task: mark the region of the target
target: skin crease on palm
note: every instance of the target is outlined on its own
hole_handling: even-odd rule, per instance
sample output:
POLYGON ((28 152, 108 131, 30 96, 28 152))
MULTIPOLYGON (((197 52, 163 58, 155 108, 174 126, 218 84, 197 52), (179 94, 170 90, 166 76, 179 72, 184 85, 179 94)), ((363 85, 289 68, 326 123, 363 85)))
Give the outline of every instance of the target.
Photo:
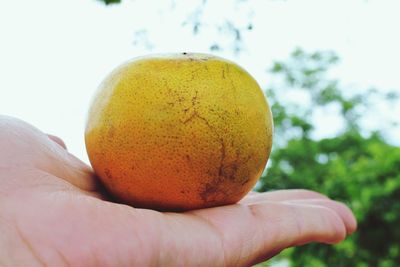
POLYGON ((102 191, 91 168, 69 153, 61 139, 44 133, 23 121, 0 115, 0 266, 249 266, 272 257, 287 247, 314 242, 333 244, 341 241, 356 229, 356 221, 350 210, 344 205, 315 192, 303 190, 287 190, 264 193, 249 193, 239 204, 180 213, 165 213, 133 207, 112 202, 102 191))

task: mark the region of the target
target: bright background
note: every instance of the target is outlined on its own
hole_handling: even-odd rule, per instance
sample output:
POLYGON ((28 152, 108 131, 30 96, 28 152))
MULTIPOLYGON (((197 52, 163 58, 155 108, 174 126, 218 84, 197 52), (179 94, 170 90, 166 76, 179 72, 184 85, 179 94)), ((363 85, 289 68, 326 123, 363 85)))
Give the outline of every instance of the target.
POLYGON ((289 249, 260 266, 323 267, 339 266, 376 267, 400 267, 400 120, 400 100, 394 96, 400 96, 400 0, 222 0, 218 1, 196 0, 191 1, 177 0, 3 0, 0 4, 0 113, 17 117, 29 122, 44 131, 62 137, 73 154, 88 162, 83 138, 86 118, 91 99, 98 85, 112 69, 128 59, 150 53, 173 52, 210 52, 237 62, 254 75, 268 95, 274 115, 275 127, 274 147, 264 175, 260 179, 255 189, 261 192, 280 189, 305 188, 317 191, 347 204, 354 212, 358 221, 358 231, 336 246, 313 244, 289 249), (333 50, 341 60, 332 66, 325 62, 333 50), (104 5, 106 1, 122 2, 114 5, 104 5), (314 85, 303 82, 317 80, 314 85))
MULTIPOLYGON (((209 52, 209 48, 216 40, 226 48, 215 53, 237 62, 253 74, 262 85, 268 84, 268 74, 266 70, 274 60, 287 58, 289 53, 298 46, 310 51, 325 49, 337 51, 342 61, 334 70, 334 74, 353 88, 375 87, 381 90, 394 90, 400 93, 400 15, 400 0, 353 1, 345 0, 325 1, 321 0, 291 1, 250 1, 252 9, 242 1, 209 1, 203 13, 202 23, 197 34, 193 34, 193 28, 201 1, 158 1, 152 0, 124 1, 119 5, 106 6, 98 1, 67 0, 0 1, 0 113, 17 117, 27 121, 44 131, 61 136, 72 153, 87 161, 83 138, 86 116, 91 98, 102 79, 116 66, 130 58, 148 53, 189 51, 196 52, 209 52), (236 53, 230 34, 217 31, 215 25, 221 25, 228 20, 237 25, 246 25, 251 22, 252 30, 243 32, 240 53, 236 53)), ((369 114, 366 126, 374 127, 386 120, 396 120, 400 113, 398 105, 395 109, 379 104, 377 114, 369 114)), ((327 123, 323 113, 320 117, 320 136, 328 135, 338 127, 340 123, 327 123)), ((399 144, 400 131, 396 127, 387 135, 392 143, 399 144)))

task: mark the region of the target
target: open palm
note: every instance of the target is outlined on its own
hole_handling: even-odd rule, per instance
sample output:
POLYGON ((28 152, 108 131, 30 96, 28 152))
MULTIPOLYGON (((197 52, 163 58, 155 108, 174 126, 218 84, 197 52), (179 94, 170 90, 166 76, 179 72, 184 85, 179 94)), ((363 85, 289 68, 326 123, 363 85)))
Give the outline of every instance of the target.
POLYGON ((181 213, 163 213, 151 210, 139 209, 112 202, 102 191, 91 168, 67 152, 62 141, 57 137, 46 135, 35 128, 17 119, 0 116, 0 266, 247 266, 268 259, 287 247, 313 242, 334 243, 341 241, 356 229, 356 222, 350 210, 345 206, 315 192, 303 190, 287 190, 268 193, 251 193, 238 204, 181 213))

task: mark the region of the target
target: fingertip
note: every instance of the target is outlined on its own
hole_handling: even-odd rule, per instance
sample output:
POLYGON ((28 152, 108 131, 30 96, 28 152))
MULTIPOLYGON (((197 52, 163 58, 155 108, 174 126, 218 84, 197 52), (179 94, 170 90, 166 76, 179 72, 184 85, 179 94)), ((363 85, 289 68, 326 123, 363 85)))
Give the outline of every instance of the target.
POLYGON ((62 147, 67 150, 66 144, 65 143, 62 139, 57 136, 49 134, 46 135, 53 141, 62 147))
POLYGON ((340 214, 344 222, 346 228, 346 232, 347 234, 351 234, 355 232, 357 228, 357 221, 353 213, 349 207, 343 203, 341 202, 335 201, 335 202, 340 208, 340 214))
POLYGON ((329 221, 331 224, 332 233, 330 239, 326 240, 329 241, 326 243, 331 244, 336 244, 342 241, 346 238, 347 234, 347 228, 344 221, 342 219, 336 212, 330 210, 331 214, 332 212, 332 216, 329 221))
POLYGON ((290 205, 296 208, 297 212, 291 212, 295 214, 294 221, 297 221, 297 228, 301 230, 296 234, 295 245, 303 245, 312 242, 318 242, 328 244, 336 244, 342 241, 346 238, 346 227, 345 223, 341 217, 337 212, 330 208, 322 206, 315 206, 300 204, 295 204, 291 203, 290 205))
POLYGON ((358 224, 356 219, 353 213, 350 211, 349 221, 347 229, 347 234, 351 235, 352 234, 357 230, 358 224))
POLYGON ((337 213, 337 214, 342 221, 346 229, 346 234, 351 234, 355 232, 357 228, 357 222, 355 217, 353 213, 349 207, 343 203, 341 202, 328 199, 303 199, 299 200, 295 200, 287 201, 287 203, 294 203, 306 205, 310 205, 324 207, 328 208, 337 213))

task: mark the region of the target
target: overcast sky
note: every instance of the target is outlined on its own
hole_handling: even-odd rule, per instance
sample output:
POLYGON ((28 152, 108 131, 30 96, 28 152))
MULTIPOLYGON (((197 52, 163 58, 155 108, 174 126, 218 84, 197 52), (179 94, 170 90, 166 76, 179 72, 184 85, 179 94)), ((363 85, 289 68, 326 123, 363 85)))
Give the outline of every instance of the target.
MULTIPOLYGON (((233 4, 238 1, 209 1, 204 12, 204 24, 198 35, 192 35, 192 28, 181 24, 201 1, 176 1, 174 6, 171 1, 141 0, 131 1, 125 0, 122 5, 106 6, 93 0, 16 0, 0 2, 0 113, 18 117, 31 123, 44 131, 61 136, 66 142, 71 152, 87 161, 83 138, 86 115, 92 95, 103 78, 116 66, 130 58, 149 53, 148 47, 152 47, 151 53, 188 51, 197 52, 207 52, 210 45, 216 40, 229 48, 229 37, 218 33, 213 26, 229 18, 239 25, 244 25, 251 20, 254 29, 244 34, 244 50, 238 57, 228 49, 216 53, 237 62, 249 71, 263 85, 268 85, 268 75, 265 70, 274 60, 286 58, 295 47, 301 47, 309 51, 320 49, 334 49, 341 58, 341 63, 334 73, 345 82, 360 88, 377 87, 383 90, 395 89, 400 93, 400 0, 345 0, 325 1, 321 0, 255 1, 233 4), (147 41, 135 44, 135 32, 145 27, 148 31, 147 41)), ((378 116, 400 116, 400 110, 382 106, 378 116)), ((400 132, 393 132, 392 136, 399 136, 400 132)))

